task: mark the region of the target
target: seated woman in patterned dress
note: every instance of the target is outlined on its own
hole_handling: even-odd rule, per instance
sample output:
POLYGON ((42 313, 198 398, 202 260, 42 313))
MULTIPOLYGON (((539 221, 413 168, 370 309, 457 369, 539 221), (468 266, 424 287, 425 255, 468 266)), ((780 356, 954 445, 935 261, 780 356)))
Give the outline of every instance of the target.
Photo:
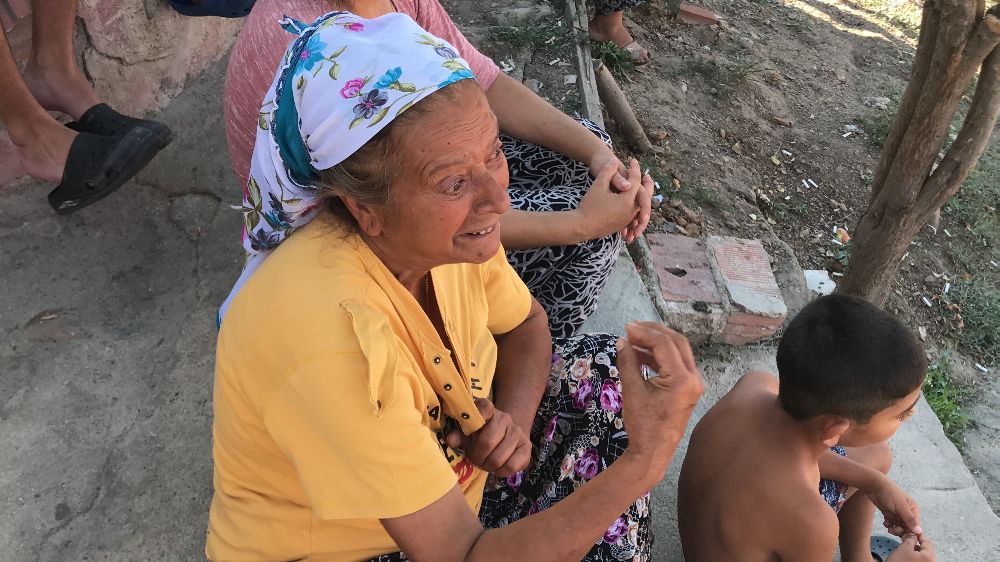
MULTIPOLYGON (((425 32, 406 15, 391 13, 372 20, 335 11, 308 25, 286 20, 298 32, 263 104, 248 186, 277 193, 292 186, 314 192, 320 202, 316 218, 279 245, 234 298, 219 333, 214 401, 214 485, 206 552, 212 560, 568 560, 649 560, 651 537, 648 491, 662 478, 703 386, 684 336, 654 323, 631 324, 624 340, 601 334, 551 338, 544 312, 506 260, 501 243, 501 218, 509 208, 507 170, 495 117, 467 65, 446 42, 425 32), (646 378, 645 365, 661 374, 646 378)), ((642 181, 634 160, 627 173, 631 182, 642 181)), ((616 169, 610 164, 600 175, 606 182, 616 169)))
MULTIPOLYGON (((612 153, 609 136, 590 121, 571 119, 517 81, 499 71, 497 65, 470 45, 436 0, 258 0, 232 50, 225 85, 226 126, 230 152, 236 174, 246 183, 254 141, 261 122, 257 111, 290 37, 273 23, 286 15, 301 21, 311 21, 331 9, 348 10, 368 19, 392 12, 407 14, 426 30, 452 44, 457 54, 466 59, 499 122, 510 175, 509 193, 513 210, 504 215, 503 243, 510 262, 548 314, 550 328, 555 336, 573 336, 595 308, 624 240, 630 241, 643 232, 649 220, 652 190, 626 182, 625 168, 612 153), (593 180, 609 160, 619 164, 619 172, 612 177, 611 185, 593 180)), ((315 215, 315 199, 305 192, 258 192, 245 190, 244 206, 288 219, 245 225, 244 248, 251 257, 234 293, 288 229, 303 225, 315 215)))

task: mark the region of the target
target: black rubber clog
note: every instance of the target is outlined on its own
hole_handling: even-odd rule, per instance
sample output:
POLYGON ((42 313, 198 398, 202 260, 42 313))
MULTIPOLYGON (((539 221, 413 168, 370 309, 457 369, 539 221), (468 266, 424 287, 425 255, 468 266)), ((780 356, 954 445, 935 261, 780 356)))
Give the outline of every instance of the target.
POLYGON ((70 122, 66 126, 76 131, 105 136, 120 136, 125 134, 136 127, 147 129, 154 133, 160 141, 159 149, 167 146, 174 138, 173 134, 167 126, 157 121, 135 118, 119 113, 106 104, 102 103, 94 106, 87 110, 78 121, 70 122))
POLYGON ((115 191, 145 167, 160 150, 160 139, 151 131, 138 126, 119 136, 104 136, 83 132, 79 133, 71 146, 64 169, 62 181, 48 196, 49 203, 57 214, 65 215, 86 207, 115 191))

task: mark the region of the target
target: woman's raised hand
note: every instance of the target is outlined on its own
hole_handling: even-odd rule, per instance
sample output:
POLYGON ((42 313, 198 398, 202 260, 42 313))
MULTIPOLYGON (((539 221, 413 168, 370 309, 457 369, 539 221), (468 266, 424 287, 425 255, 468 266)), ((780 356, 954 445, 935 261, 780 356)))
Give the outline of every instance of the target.
POLYGON ((684 336, 660 324, 648 322, 634 322, 626 326, 627 337, 618 340, 617 366, 622 386, 623 418, 629 441, 626 453, 648 466, 653 484, 661 479, 667 468, 677 445, 683 436, 691 414, 704 389, 702 379, 694 360, 689 342, 684 336), (645 379, 641 370, 642 364, 656 372, 656 376, 645 379))
POLYGON ((630 185, 629 191, 619 191, 611 186, 611 181, 618 173, 620 164, 617 158, 611 158, 604 166, 574 212, 587 240, 605 237, 621 230, 629 242, 640 234, 648 222, 650 212, 649 202, 653 189, 653 182, 650 176, 641 174, 638 161, 634 159, 630 161, 627 179, 630 185))

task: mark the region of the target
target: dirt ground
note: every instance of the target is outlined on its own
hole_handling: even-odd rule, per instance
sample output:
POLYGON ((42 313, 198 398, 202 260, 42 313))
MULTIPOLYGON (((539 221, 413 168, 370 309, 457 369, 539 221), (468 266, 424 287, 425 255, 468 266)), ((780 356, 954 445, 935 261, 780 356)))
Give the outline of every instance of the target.
MULTIPOLYGON (((655 54, 653 61, 619 80, 652 141, 658 145, 657 153, 640 157, 659 182, 665 202, 654 218, 651 230, 719 234, 763 239, 773 252, 776 237, 791 247, 802 269, 826 269, 837 279, 849 257, 849 248, 835 242, 838 227, 850 234, 865 208, 879 149, 908 78, 917 37, 919 8, 905 9, 910 0, 703 0, 698 3, 723 17, 718 26, 690 26, 676 21, 654 4, 628 12, 627 23, 634 36, 655 54), (700 225, 691 226, 668 202, 679 199, 699 215, 700 225)), ((947 354, 951 379, 971 393, 964 404, 974 424, 965 434, 963 453, 994 511, 1000 513, 1000 389, 995 360, 955 346, 954 337, 962 330, 960 310, 948 308, 947 284, 972 277, 968 263, 955 258, 957 246, 997 260, 997 248, 956 214, 945 212, 936 228, 925 228, 904 260, 887 307, 921 331, 933 362, 947 354)), ((489 10, 454 0, 443 2, 470 39, 518 79, 539 81, 541 94, 569 114, 579 109, 579 96, 570 76, 576 74, 571 45, 572 33, 562 19, 562 0, 535 3, 513 0, 491 1, 489 10)), ((1000 271, 994 264, 987 275, 995 288, 1000 271)))

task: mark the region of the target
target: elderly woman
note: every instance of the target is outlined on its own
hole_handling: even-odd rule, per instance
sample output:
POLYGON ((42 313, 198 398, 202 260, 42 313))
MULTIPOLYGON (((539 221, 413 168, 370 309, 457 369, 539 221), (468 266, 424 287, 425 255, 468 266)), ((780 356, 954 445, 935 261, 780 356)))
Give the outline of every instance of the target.
MULTIPOLYGON (((619 197, 604 185, 592 189, 593 178, 609 160, 617 162, 611 150, 609 137, 592 123, 568 117, 515 80, 500 72, 492 60, 478 52, 461 34, 437 0, 261 0, 256 3, 234 47, 228 67, 225 88, 227 136, 235 171, 246 182, 256 131, 262 124, 257 111, 289 39, 274 23, 285 15, 307 22, 332 9, 349 10, 368 19, 392 12, 407 14, 427 31, 452 43, 457 54, 468 60, 503 133, 501 139, 511 177, 509 193, 513 210, 503 216, 502 236, 508 259, 547 312, 550 328, 555 336, 573 336, 598 304, 598 296, 622 247, 621 231, 628 241, 642 233, 648 221, 651 190, 631 185, 619 173, 611 180, 615 191, 626 191, 630 197, 619 197)), ((243 203, 248 217, 244 235, 244 246, 251 258, 235 292, 274 245, 295 228, 307 223, 317 212, 315 195, 290 188, 271 192, 264 185, 261 192, 249 189, 243 203), (284 217, 287 221, 253 221, 270 213, 284 217)))
MULTIPOLYGON (((373 20, 335 11, 307 26, 288 21, 299 33, 264 101, 249 187, 277 192, 293 186, 322 193, 317 218, 288 238, 256 271, 233 301, 219 334, 214 402, 214 489, 206 551, 213 560, 568 560, 648 560, 650 544, 648 491, 662 478, 702 388, 687 340, 655 323, 629 325, 627 341, 599 335, 550 339, 543 310, 505 259, 501 243, 501 218, 508 209, 507 172, 496 119, 468 67, 449 44, 425 32, 404 14, 388 14, 373 20), (661 374, 645 380, 642 364, 661 374)), ((649 182, 632 161, 628 180, 649 182)), ((616 169, 611 164, 598 179, 606 184, 616 169)))

